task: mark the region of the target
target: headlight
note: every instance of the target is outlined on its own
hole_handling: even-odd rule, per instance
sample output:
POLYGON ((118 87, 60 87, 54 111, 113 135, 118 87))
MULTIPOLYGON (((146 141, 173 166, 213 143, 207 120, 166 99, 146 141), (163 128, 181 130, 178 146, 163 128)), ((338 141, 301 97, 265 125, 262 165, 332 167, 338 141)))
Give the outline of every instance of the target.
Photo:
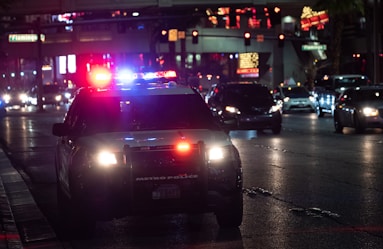
POLYGON ((315 102, 315 97, 313 96, 309 96, 309 100, 312 102, 315 102))
POLYGON ((225 109, 227 112, 232 113, 240 114, 240 112, 238 108, 231 106, 226 106, 225 109))
POLYGON ((22 92, 19 96, 19 98, 23 103, 27 102, 28 98, 27 94, 23 93, 22 92))
POLYGON ((56 94, 55 99, 57 102, 61 101, 62 97, 61 95, 57 95, 56 94))
POLYGON ((273 113, 279 111, 280 111, 280 106, 276 105, 274 105, 269 109, 269 113, 273 113))
POLYGON ((289 97, 285 97, 283 100, 285 102, 287 102, 291 99, 289 97))
POLYGON ((223 159, 224 157, 224 149, 220 147, 214 147, 209 149, 208 154, 209 161, 218 161, 223 159))
POLYGON ((99 165, 103 167, 109 167, 117 165, 117 159, 116 154, 108 151, 102 151, 98 153, 96 157, 96 160, 99 165))
POLYGON ((378 109, 374 108, 366 107, 365 108, 364 107, 362 111, 364 115, 364 116, 368 117, 372 117, 380 115, 379 114, 379 113, 378 109))
POLYGON ((7 103, 9 103, 11 99, 11 96, 8 94, 4 94, 3 96, 3 100, 7 103))
POLYGON ((70 99, 71 97, 71 93, 67 92, 66 93, 65 91, 64 96, 66 99, 70 99))

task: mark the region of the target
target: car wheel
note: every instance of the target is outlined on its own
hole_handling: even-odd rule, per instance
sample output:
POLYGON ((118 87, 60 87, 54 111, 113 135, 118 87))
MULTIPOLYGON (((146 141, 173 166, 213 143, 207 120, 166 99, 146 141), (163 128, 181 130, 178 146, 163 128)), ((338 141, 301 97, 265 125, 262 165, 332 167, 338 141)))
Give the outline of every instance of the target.
POLYGON ((338 133, 343 133, 343 128, 344 128, 339 119, 338 114, 334 113, 334 124, 335 132, 338 133))
POLYGON ((282 129, 282 127, 279 123, 279 125, 275 126, 271 129, 273 134, 280 134, 282 129))
POLYGON ((362 121, 358 115, 356 114, 354 117, 354 124, 355 132, 358 133, 363 133, 365 129, 365 126, 364 126, 362 121))
POLYGON ((225 202, 215 213, 216 217, 218 223, 221 228, 234 228, 240 226, 242 222, 243 216, 243 195, 241 191, 236 193, 231 197, 231 201, 228 203, 225 202))
POLYGON ((84 208, 76 198, 70 198, 66 195, 57 183, 57 198, 60 215, 62 224, 65 229, 69 233, 68 235, 72 238, 84 238, 92 236, 96 225, 96 220, 84 208))
POLYGON ((240 130, 242 126, 240 121, 239 117, 236 117, 235 124, 234 130, 235 129, 236 129, 240 130))
POLYGON ((318 104, 316 107, 316 113, 318 117, 323 117, 324 115, 324 113, 322 109, 318 104))

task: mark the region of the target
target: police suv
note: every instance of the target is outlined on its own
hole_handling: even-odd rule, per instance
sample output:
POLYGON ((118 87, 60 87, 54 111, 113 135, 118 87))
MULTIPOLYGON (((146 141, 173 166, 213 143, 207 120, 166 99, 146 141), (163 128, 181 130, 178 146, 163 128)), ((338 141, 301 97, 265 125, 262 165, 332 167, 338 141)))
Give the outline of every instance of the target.
POLYGON ((183 213, 214 213, 220 227, 238 227, 242 222, 243 207, 242 186, 242 169, 239 153, 232 143, 228 134, 221 129, 198 92, 192 88, 171 83, 142 83, 126 86, 91 87, 81 88, 76 94, 63 122, 53 124, 52 132, 58 139, 55 160, 57 175, 58 205, 68 226, 75 231, 91 231, 97 220, 105 220, 132 215, 183 213))

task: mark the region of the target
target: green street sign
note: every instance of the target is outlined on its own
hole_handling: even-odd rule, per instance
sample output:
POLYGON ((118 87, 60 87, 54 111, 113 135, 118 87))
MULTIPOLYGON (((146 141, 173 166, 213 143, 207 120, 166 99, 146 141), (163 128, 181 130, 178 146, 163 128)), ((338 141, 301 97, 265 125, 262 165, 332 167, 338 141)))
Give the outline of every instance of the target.
MULTIPOLYGON (((36 34, 9 34, 8 36, 8 40, 10 43, 27 42, 37 42, 38 40, 38 35, 36 34)), ((45 36, 46 35, 42 34, 40 36, 41 41, 44 42, 45 40, 45 36)))
POLYGON ((325 50, 327 49, 327 45, 325 44, 305 44, 303 45, 302 46, 302 51, 306 51, 319 50, 325 50))

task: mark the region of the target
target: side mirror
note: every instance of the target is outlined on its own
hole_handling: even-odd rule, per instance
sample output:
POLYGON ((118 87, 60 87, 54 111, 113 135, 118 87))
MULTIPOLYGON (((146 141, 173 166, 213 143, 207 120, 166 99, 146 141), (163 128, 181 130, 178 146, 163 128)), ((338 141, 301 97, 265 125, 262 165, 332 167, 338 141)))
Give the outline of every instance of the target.
POLYGON ((63 123, 54 123, 52 127, 52 134, 55 136, 61 137, 64 136, 68 136, 69 134, 69 130, 70 130, 67 124, 63 123))

